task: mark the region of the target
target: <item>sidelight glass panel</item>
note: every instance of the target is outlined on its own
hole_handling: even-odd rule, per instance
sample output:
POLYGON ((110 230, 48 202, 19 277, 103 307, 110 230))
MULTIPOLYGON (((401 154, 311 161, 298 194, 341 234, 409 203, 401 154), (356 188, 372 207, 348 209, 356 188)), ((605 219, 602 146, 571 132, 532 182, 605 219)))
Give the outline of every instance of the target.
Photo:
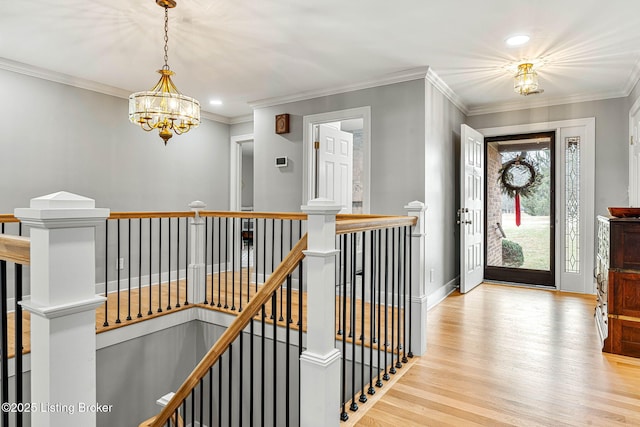
POLYGON ((565 138, 565 156, 566 160, 565 165, 565 215, 566 219, 565 230, 565 272, 574 273, 579 273, 580 269, 580 249, 579 245, 580 237, 580 193, 579 189, 580 173, 580 136, 565 138))

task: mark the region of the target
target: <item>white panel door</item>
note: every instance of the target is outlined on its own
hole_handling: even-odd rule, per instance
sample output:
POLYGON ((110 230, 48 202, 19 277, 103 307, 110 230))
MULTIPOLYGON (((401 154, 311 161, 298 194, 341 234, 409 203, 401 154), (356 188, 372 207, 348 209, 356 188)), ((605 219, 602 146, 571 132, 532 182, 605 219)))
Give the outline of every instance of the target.
POLYGON ((319 192, 318 196, 330 199, 343 206, 340 213, 352 213, 353 139, 352 134, 327 125, 319 125, 319 147, 317 151, 318 155, 318 172, 317 177, 319 184, 318 188, 319 192))
POLYGON ((460 293, 467 293, 482 282, 484 270, 484 237, 483 233, 484 217, 484 137, 477 131, 463 124, 461 128, 461 169, 460 192, 461 196, 460 209, 458 213, 458 219, 460 226, 461 245, 460 262, 460 293))

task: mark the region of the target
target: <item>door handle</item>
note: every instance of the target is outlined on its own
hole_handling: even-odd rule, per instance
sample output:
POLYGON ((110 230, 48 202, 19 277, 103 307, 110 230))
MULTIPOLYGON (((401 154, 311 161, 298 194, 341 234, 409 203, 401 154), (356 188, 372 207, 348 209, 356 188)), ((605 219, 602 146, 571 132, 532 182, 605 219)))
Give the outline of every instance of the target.
POLYGON ((470 220, 465 220, 461 221, 459 220, 458 219, 457 224, 472 224, 472 221, 470 220))

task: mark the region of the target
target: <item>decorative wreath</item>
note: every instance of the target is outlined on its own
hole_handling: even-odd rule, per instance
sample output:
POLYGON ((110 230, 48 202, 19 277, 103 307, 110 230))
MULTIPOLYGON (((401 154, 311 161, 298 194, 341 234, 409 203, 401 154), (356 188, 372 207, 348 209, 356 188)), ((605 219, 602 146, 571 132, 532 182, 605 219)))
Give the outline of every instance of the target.
POLYGON ((540 183, 541 178, 536 165, 531 161, 527 160, 525 155, 521 155, 503 164, 499 172, 498 182, 500 183, 502 192, 512 198, 518 195, 525 197, 530 195, 540 183))

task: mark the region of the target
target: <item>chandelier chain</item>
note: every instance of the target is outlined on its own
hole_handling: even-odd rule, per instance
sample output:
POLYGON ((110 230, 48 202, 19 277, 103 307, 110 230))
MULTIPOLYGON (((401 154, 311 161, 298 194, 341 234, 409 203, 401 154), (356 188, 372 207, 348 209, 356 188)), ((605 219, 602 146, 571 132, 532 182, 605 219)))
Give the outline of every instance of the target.
POLYGON ((168 8, 169 7, 165 6, 164 33, 164 64, 163 69, 169 69, 168 62, 168 8))

